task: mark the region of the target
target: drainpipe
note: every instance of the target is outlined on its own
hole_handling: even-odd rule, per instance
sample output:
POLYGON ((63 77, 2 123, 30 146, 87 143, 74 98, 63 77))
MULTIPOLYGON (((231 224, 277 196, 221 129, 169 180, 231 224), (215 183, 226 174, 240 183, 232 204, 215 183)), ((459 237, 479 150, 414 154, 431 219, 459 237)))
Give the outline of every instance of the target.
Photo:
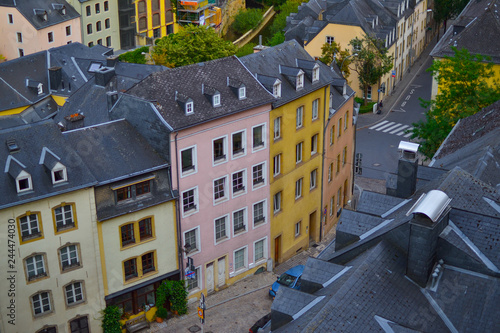
POLYGON ((323 229, 322 231, 323 219, 323 201, 324 197, 323 193, 324 189, 324 171, 325 149, 325 145, 326 123, 326 111, 327 107, 326 102, 327 98, 327 89, 328 85, 324 89, 324 106, 323 127, 323 135, 322 152, 321 183, 321 191, 320 212, 320 220, 319 237, 319 241, 320 243, 322 239, 322 235, 323 229))
POLYGON ((178 255, 179 267, 181 274, 181 281, 185 275, 184 267, 183 262, 182 240, 182 236, 180 219, 180 206, 179 201, 181 197, 181 194, 179 190, 179 183, 178 158, 178 147, 177 140, 178 132, 176 132, 175 137, 175 152, 176 174, 178 194, 178 198, 176 201, 176 216, 177 232, 178 242, 179 240, 178 249, 178 255))

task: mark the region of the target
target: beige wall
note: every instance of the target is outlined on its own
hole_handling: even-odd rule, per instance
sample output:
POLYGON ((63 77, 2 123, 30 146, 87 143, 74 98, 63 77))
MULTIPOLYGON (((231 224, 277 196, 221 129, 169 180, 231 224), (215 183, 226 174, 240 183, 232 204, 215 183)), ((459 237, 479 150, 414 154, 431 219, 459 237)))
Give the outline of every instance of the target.
POLYGON ((64 45, 70 42, 81 42, 80 18, 76 18, 43 29, 37 30, 31 25, 17 9, 10 7, 0 7, 0 34, 2 37, 0 40, 0 54, 4 55, 9 60, 19 57, 19 49, 23 49, 25 55, 64 45), (13 14, 13 24, 9 24, 8 19, 8 14, 13 14), (71 35, 66 36, 66 26, 71 26, 71 35), (53 42, 49 43, 48 35, 51 31, 54 37, 53 42), (17 32, 22 33, 22 42, 18 42, 17 32))
POLYGON ((88 315, 91 332, 100 332, 100 321, 96 320, 100 315, 99 311, 104 308, 104 296, 101 278, 100 261, 97 253, 98 249, 93 188, 89 188, 10 208, 0 211, 0 238, 6 252, 7 243, 12 244, 15 251, 15 267, 8 267, 7 251, 0 262, 1 278, 1 289, 3 293, 0 298, 0 310, 1 316, 0 331, 5 332, 34 332, 40 329, 45 325, 57 325, 59 332, 69 332, 69 321, 80 315, 88 315), (17 219, 28 211, 34 213, 39 211, 43 232, 42 237, 21 245, 17 219), (53 213, 52 209, 62 203, 74 203, 77 226, 64 232, 55 233, 53 213), (45 266, 48 276, 31 281, 27 281, 24 259, 36 253, 45 255, 45 266), (61 271, 58 250, 67 243, 78 244, 79 248, 80 267, 61 271), (32 310, 31 295, 41 291, 50 291, 52 311, 42 316, 35 317, 32 310), (64 286, 73 281, 83 281, 85 302, 70 306, 66 306, 64 286), (8 311, 7 307, 13 298, 15 302, 15 325, 8 324, 8 311), (16 237, 12 239, 6 237, 10 218, 16 220, 16 237), (7 277, 15 275, 15 296, 10 297, 7 293, 9 287, 7 277))
POLYGON ((101 256, 103 265, 105 294, 108 295, 178 269, 177 253, 177 236, 174 200, 166 203, 161 204, 132 213, 111 219, 99 222, 101 249, 101 256), (148 217, 152 217, 154 224, 154 236, 152 239, 123 248, 121 246, 121 241, 120 226, 127 223, 141 220, 148 217), (123 265, 123 261, 135 257, 136 257, 151 251, 156 251, 155 255, 156 259, 156 271, 144 275, 129 281, 124 281, 123 265))
POLYGON ((97 45, 99 40, 102 40, 102 45, 111 47, 115 50, 121 49, 120 42, 119 17, 118 6, 118 1, 108 0, 108 10, 105 12, 104 4, 105 0, 92 0, 84 2, 81 2, 77 0, 67 0, 76 10, 81 16, 81 35, 82 43, 88 46, 91 42, 95 45, 97 45), (87 25, 92 25, 92 34, 87 34, 87 25), (105 20, 110 19, 110 28, 105 28, 105 20), (86 7, 90 5, 91 15, 87 17, 86 7), (96 13, 95 6, 98 3, 100 8, 100 13, 96 13), (101 22, 101 31, 97 31, 97 22, 101 22), (107 37, 111 38, 111 44, 107 46, 107 37))

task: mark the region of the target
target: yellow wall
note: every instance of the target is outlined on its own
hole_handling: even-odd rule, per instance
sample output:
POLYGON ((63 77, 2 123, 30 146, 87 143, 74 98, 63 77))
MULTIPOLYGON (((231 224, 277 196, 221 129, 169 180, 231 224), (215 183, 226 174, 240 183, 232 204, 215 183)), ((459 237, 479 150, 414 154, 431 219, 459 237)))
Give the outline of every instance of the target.
MULTIPOLYGON (((68 332, 69 321, 79 315, 88 315, 92 333, 101 331, 100 321, 94 319, 100 317, 100 311, 105 307, 96 235, 95 224, 95 205, 93 188, 89 188, 17 206, 0 211, 0 221, 2 230, 1 243, 7 247, 7 226, 9 219, 15 219, 29 211, 33 213, 39 212, 44 236, 20 245, 19 230, 16 225, 16 237, 9 240, 14 241, 15 254, 16 300, 16 326, 7 324, 7 307, 10 299, 6 293, 0 299, 0 311, 2 319, 2 332, 36 332, 45 325, 58 325, 58 332, 68 332), (53 213, 53 208, 64 202, 74 204, 77 227, 63 232, 55 233, 53 213), (78 243, 81 267, 62 272, 58 253, 60 248, 68 243, 78 243), (48 276, 31 281, 27 281, 24 264, 24 259, 36 253, 45 255, 45 266, 48 276), (34 319, 30 297, 40 291, 50 291, 52 312, 34 319), (85 302, 70 307, 66 306, 64 286, 73 281, 84 281, 85 302)), ((1 277, 3 287, 9 273, 7 273, 7 255, 1 265, 1 277)))
POLYGON ((175 215, 175 206, 173 200, 159 205, 121 216, 108 220, 98 222, 101 256, 102 266, 103 264, 105 294, 107 295, 141 283, 153 278, 179 269, 178 265, 177 246, 177 235, 175 215), (154 223, 154 237, 141 243, 121 248, 120 226, 126 223, 138 221, 147 217, 153 217, 154 223), (122 262, 127 259, 141 255, 151 251, 156 251, 156 271, 148 273, 141 277, 128 281, 124 281, 123 265, 122 262))
MULTIPOLYGON (((152 11, 151 0, 145 0, 146 4, 147 29, 139 29, 139 16, 142 16, 142 14, 138 14, 138 5, 139 1, 135 0, 136 26, 136 31, 140 34, 142 34, 149 38, 153 38, 154 34, 153 30, 159 28, 160 28, 160 38, 167 35, 167 26, 172 25, 173 27, 173 33, 175 33, 179 30, 176 21, 176 17, 175 12, 172 8, 173 17, 173 21, 167 21, 165 6, 165 0, 159 0, 160 6, 160 26, 153 26, 153 15, 152 11)), ((138 45, 147 45, 147 41, 145 37, 137 35, 137 39, 138 45)))
POLYGON ((288 259, 301 249, 309 248, 309 237, 319 241, 319 226, 321 214, 320 204, 321 200, 321 183, 322 165, 321 148, 323 144, 323 136, 325 97, 328 107, 329 87, 325 87, 312 92, 305 96, 286 104, 271 111, 270 118, 271 135, 270 140, 270 171, 271 241, 271 256, 276 260, 275 246, 276 236, 281 238, 281 244, 278 256, 278 262, 288 259), (281 153, 282 157, 281 162, 281 174, 276 177, 273 176, 273 157, 281 153), (281 139, 273 140, 274 126, 274 120, 277 116, 282 118, 281 130, 281 139), (273 197, 278 191, 282 191, 281 211, 273 214, 273 197), (304 106, 303 128, 296 129, 296 109, 300 106, 304 106), (301 177, 303 178, 302 197, 295 200, 295 183, 301 177), (318 119, 311 121, 312 103, 314 99, 319 99, 318 119), (298 142, 303 142, 303 149, 302 162, 296 165, 296 146, 298 142), (311 139, 314 134, 318 134, 318 153, 311 156, 311 139), (316 188, 310 191, 310 174, 313 169, 317 169, 316 188), (295 237, 295 224, 301 220, 301 231, 299 236, 295 237), (310 226, 310 214, 315 213, 315 218, 310 226))
POLYGON ((57 105, 62 106, 65 104, 66 100, 69 97, 61 96, 52 95, 52 97, 57 104, 57 105))
POLYGON ((3 111, 0 111, 0 116, 2 116, 18 114, 25 110, 30 106, 28 105, 29 106, 25 106, 16 108, 3 111))

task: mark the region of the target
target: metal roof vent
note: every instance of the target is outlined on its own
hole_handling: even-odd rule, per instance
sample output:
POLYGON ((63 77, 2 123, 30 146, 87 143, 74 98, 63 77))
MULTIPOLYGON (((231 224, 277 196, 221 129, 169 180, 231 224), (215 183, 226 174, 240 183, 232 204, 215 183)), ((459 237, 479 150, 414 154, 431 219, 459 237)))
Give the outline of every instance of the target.
POLYGON ((413 143, 411 142, 401 141, 398 147, 398 149, 400 152, 400 158, 402 158, 408 160, 415 160, 418 152, 419 144, 413 143))
POLYGON ((447 194, 439 190, 432 190, 426 194, 424 193, 410 209, 406 215, 415 214, 422 214, 428 217, 433 222, 437 222, 437 221, 441 215, 446 209, 451 201, 447 194))
POLYGON ((9 150, 9 153, 13 153, 19 151, 20 149, 18 145, 17 144, 15 139, 10 139, 6 141, 6 144, 9 150))

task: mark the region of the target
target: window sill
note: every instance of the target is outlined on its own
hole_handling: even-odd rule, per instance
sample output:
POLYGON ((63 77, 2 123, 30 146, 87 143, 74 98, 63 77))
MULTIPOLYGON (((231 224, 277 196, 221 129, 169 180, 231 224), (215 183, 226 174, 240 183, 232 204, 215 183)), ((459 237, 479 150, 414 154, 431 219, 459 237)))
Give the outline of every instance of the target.
POLYGON ((197 171, 195 167, 193 166, 194 167, 184 170, 182 170, 181 175, 182 177, 186 177, 193 174, 197 173, 197 171))
POLYGON ((65 273, 73 271, 79 269, 83 267, 80 263, 69 266, 63 267, 62 266, 61 273, 65 273))
POLYGON ((262 225, 266 224, 266 219, 264 218, 265 219, 261 219, 257 221, 254 221, 254 228, 256 228, 262 225))
POLYGON ((231 278, 239 275, 246 272, 248 269, 249 268, 245 267, 243 268, 242 268, 236 271, 232 272, 229 273, 229 277, 231 278))
POLYGON ((143 244, 150 242, 156 239, 156 237, 152 237, 145 239, 145 240, 132 243, 126 245, 121 247, 120 250, 121 251, 129 249, 137 246, 143 244))
POLYGON ((227 201, 229 199, 226 197, 220 197, 222 198, 215 199, 214 202, 214 206, 227 201))
POLYGON ((228 236, 223 236, 225 237, 222 237, 218 239, 216 239, 215 245, 221 244, 222 243, 230 239, 228 236))
POLYGON ((198 212, 198 209, 196 208, 192 208, 186 211, 183 211, 183 217, 187 217, 192 215, 198 212))
POLYGON ((238 236, 247 232, 247 230, 246 225, 245 227, 235 231, 233 229, 233 237, 234 237, 238 236))

